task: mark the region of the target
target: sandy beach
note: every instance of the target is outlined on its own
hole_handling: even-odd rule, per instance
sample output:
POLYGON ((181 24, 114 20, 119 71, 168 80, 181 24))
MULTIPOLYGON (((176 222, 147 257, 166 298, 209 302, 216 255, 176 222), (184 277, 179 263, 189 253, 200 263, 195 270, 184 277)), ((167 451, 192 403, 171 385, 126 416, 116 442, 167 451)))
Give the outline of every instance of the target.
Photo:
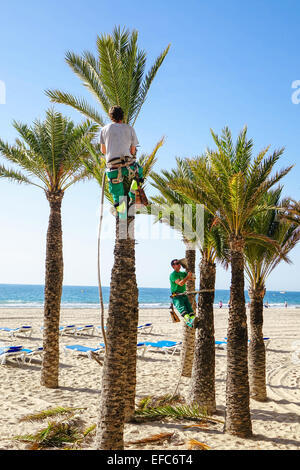
MULTIPOLYGON (((270 308, 265 310, 264 323, 264 335, 272 338, 267 350, 267 388, 269 400, 265 403, 259 403, 251 400, 251 411, 254 437, 248 440, 223 434, 223 424, 209 425, 207 429, 183 428, 190 422, 184 421, 165 420, 139 424, 127 424, 125 428, 125 443, 138 440, 157 433, 175 431, 172 439, 164 444, 141 446, 126 444, 125 449, 187 449, 189 439, 195 439, 208 445, 213 450, 245 449, 254 450, 295 450, 300 448, 300 362, 293 360, 294 342, 299 341, 298 349, 300 350, 300 309, 282 309, 270 308)), ((18 422, 24 415, 59 406, 68 407, 84 407, 82 417, 88 426, 97 421, 102 369, 95 361, 82 356, 64 354, 64 346, 74 344, 94 346, 101 341, 101 334, 96 332, 94 336, 79 337, 69 336, 61 336, 60 375, 60 388, 55 390, 47 389, 40 386, 41 361, 34 358, 30 364, 19 365, 11 360, 0 367, 1 379, 1 400, 0 409, 1 435, 0 449, 26 449, 26 444, 13 440, 13 436, 32 433, 44 426, 39 423, 18 422)), ((147 351, 144 357, 139 356, 137 374, 137 402, 143 397, 149 395, 163 395, 173 393, 178 377, 180 359, 178 354, 169 359, 164 353, 147 351)), ((1 345, 21 345, 32 348, 42 344, 42 334, 40 328, 43 323, 43 312, 39 309, 0 309, 0 326, 15 327, 27 324, 33 327, 32 338, 17 336, 11 339, 1 331, 0 341, 1 345)), ((139 334, 139 340, 157 341, 165 339, 181 340, 182 324, 172 324, 168 310, 141 309, 139 323, 152 322, 154 326, 151 334, 139 334)), ((216 349, 216 364, 217 418, 223 420, 225 406, 226 350, 216 349)), ((64 309, 61 315, 61 325, 73 323, 79 326, 90 323, 100 325, 98 310, 64 309)), ((226 335, 228 310, 224 308, 215 310, 215 340, 222 340, 226 335)), ((183 377, 180 392, 187 400, 189 391, 189 379, 183 377)))

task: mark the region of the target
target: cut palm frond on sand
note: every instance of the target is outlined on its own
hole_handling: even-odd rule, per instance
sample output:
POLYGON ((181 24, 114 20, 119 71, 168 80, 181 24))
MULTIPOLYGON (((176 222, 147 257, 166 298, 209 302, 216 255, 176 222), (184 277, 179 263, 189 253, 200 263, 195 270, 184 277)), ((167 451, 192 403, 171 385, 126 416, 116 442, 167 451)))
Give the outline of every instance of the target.
POLYGON ((86 443, 92 432, 95 431, 96 425, 94 424, 86 428, 83 421, 80 418, 71 416, 71 418, 60 421, 49 421, 46 427, 43 428, 34 434, 29 434, 15 436, 14 439, 29 444, 28 450, 34 450, 54 448, 62 448, 66 450, 72 450, 80 448, 83 443, 86 443))
POLYGON ((34 450, 50 448, 60 448, 70 444, 74 444, 80 440, 82 440, 82 434, 79 428, 78 424, 71 420, 72 421, 66 422, 49 422, 47 426, 39 431, 35 434, 30 434, 15 436, 14 439, 20 441, 29 443, 29 450, 34 450))
POLYGON ((197 428, 201 428, 199 429, 205 428, 209 427, 208 426, 207 422, 200 422, 202 423, 194 424, 186 425, 182 427, 182 429, 197 428))
POLYGON ((213 418, 208 416, 204 410, 196 404, 190 405, 176 405, 174 406, 170 405, 158 407, 146 407, 142 409, 137 409, 135 412, 135 418, 154 419, 152 420, 164 418, 183 419, 206 421, 218 423, 222 423, 222 421, 213 418))
POLYGON ((210 448, 209 446, 194 439, 191 439, 187 442, 189 447, 187 448, 190 450, 210 450, 210 448))
POLYGON ((36 421, 40 421, 46 419, 68 414, 73 414, 75 411, 84 409, 86 408, 82 408, 76 407, 77 408, 65 407, 55 407, 57 408, 52 408, 47 410, 43 410, 39 412, 33 414, 29 414, 24 416, 20 418, 19 422, 36 421))
POLYGON ((151 435, 142 439, 135 441, 131 441, 126 444, 128 445, 146 444, 150 444, 156 442, 160 442, 171 439, 173 437, 174 433, 174 432, 170 433, 163 433, 151 435))
POLYGON ((138 404, 138 409, 155 408, 163 406, 184 403, 184 399, 178 395, 176 395, 172 397, 172 395, 164 395, 162 396, 157 396, 159 397, 151 396, 147 396, 141 399, 139 403, 138 404))

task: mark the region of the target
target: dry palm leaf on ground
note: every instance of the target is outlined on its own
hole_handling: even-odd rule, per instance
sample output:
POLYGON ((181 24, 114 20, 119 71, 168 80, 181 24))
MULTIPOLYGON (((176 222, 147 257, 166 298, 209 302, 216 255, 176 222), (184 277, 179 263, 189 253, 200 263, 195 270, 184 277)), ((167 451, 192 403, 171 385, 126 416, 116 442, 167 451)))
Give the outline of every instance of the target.
POLYGON ((170 433, 163 433, 151 435, 142 439, 135 441, 131 441, 127 443, 127 445, 146 444, 150 444, 154 442, 159 442, 171 439, 173 437, 174 433, 174 432, 170 433))
POLYGON ((210 448, 209 446, 194 439, 191 439, 187 441, 189 451, 190 450, 209 450, 210 448))

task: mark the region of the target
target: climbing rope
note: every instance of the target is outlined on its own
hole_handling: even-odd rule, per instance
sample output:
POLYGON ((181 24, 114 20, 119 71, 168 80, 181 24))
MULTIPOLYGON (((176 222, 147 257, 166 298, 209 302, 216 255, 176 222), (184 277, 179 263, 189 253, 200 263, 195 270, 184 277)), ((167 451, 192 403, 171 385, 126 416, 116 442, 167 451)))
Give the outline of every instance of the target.
POLYGON ((181 293, 176 293, 171 295, 171 299, 172 298, 180 296, 189 295, 193 295, 201 293, 213 292, 216 290, 212 289, 204 289, 197 291, 193 291, 181 293))
POLYGON ((98 284, 99 298, 101 317, 101 328, 105 346, 105 351, 107 351, 107 342, 104 323, 104 308, 102 288, 101 280, 100 265, 100 249, 101 233, 103 217, 104 196, 105 190, 105 180, 106 174, 105 169, 103 173, 102 184, 101 202, 100 211, 100 216, 98 234, 98 257, 97 255, 98 262, 97 266, 98 272, 98 284))

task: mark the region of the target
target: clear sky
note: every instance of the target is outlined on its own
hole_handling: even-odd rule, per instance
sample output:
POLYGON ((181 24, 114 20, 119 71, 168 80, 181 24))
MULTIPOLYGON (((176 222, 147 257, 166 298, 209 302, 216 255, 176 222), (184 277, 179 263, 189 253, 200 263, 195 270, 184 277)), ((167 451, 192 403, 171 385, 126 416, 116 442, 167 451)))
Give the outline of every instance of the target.
MULTIPOLYGON (((254 139, 256 152, 270 143, 272 150, 284 146, 286 150, 279 167, 295 164, 294 170, 285 178, 284 194, 300 200, 299 164, 300 158, 299 134, 300 124, 300 105, 292 103, 292 83, 300 78, 300 4, 298 0, 185 0, 153 0, 144 4, 139 1, 63 0, 59 4, 49 0, 13 0, 1 3, 0 54, 0 82, 6 86, 6 104, 0 104, 0 137, 12 143, 16 135, 11 123, 15 119, 29 124, 36 118, 42 118, 50 102, 44 93, 45 89, 58 88, 88 99, 93 104, 93 100, 64 61, 65 53, 69 50, 79 53, 87 50, 95 52, 97 35, 111 32, 116 24, 139 30, 139 45, 148 52, 148 67, 164 48, 171 42, 171 49, 152 86, 142 112, 136 124, 136 130, 143 152, 150 151, 164 134, 166 141, 160 152, 157 168, 172 168, 175 156, 190 157, 200 154, 207 146, 213 147, 210 128, 218 132, 227 124, 232 130, 234 138, 244 125, 248 124, 248 135, 254 139)), ((28 186, 17 185, 0 180, 1 217, 0 222, 0 283, 23 283, 44 284, 45 241, 48 217, 48 204, 42 191, 28 186)), ((63 215, 65 284, 82 285, 97 285, 96 256, 98 213, 100 191, 95 181, 75 185, 66 193, 63 203, 63 215)), ((169 259, 184 256, 184 249, 179 237, 169 234, 165 239, 139 240, 137 247, 137 275, 139 286, 168 287, 169 259)), ((299 290, 300 245, 292 253, 294 264, 290 266, 282 265, 272 274, 267 285, 269 289, 299 290)), ((102 253, 102 276, 104 285, 109 285, 113 254, 113 237, 105 236, 102 253)), ((230 275, 218 268, 217 275, 217 288, 229 288, 230 275)), ((82 116, 64 105, 57 105, 57 109, 79 122, 82 116)))

